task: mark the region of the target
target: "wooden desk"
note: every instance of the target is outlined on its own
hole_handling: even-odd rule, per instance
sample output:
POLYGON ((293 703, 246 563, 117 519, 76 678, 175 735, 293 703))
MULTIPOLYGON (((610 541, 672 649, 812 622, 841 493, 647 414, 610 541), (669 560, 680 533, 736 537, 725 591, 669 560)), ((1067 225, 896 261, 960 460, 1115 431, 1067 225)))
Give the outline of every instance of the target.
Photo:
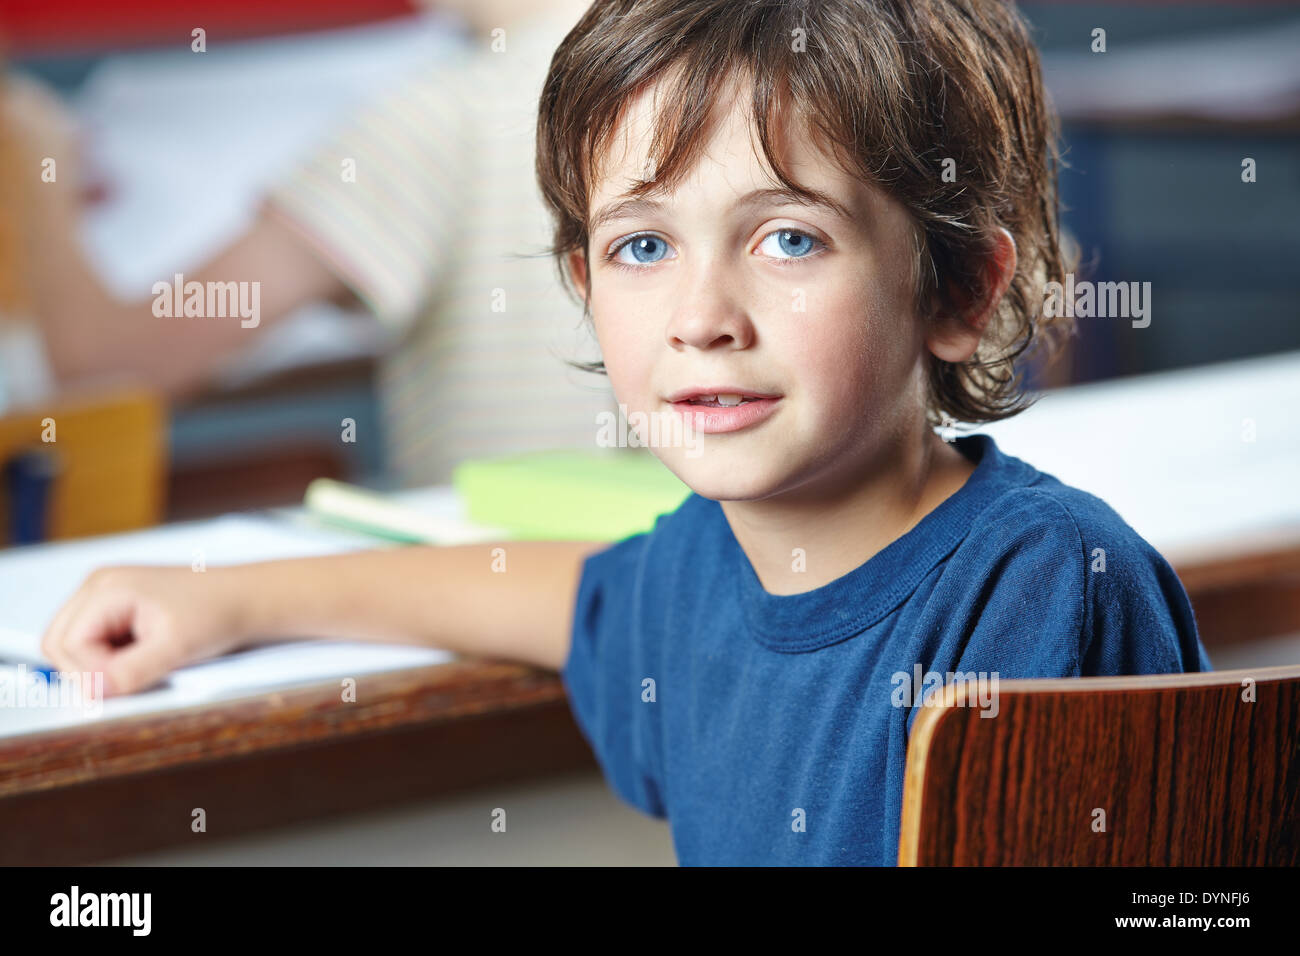
POLYGON ((393 805, 470 788, 596 766, 574 723, 556 674, 507 663, 463 660, 441 665, 357 678, 357 702, 341 703, 338 681, 177 711, 123 718, 94 726, 0 739, 0 865, 65 865, 91 862, 205 838, 212 839, 342 813, 393 805), (191 833, 192 810, 206 811, 207 834, 191 833))

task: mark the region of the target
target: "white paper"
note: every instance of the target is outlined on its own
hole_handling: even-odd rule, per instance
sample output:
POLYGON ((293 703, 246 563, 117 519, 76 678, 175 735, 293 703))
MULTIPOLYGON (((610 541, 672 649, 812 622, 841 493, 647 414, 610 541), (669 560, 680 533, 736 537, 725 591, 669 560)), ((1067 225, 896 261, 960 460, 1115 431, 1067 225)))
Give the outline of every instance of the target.
MULTIPOLYGON (((94 568, 112 564, 181 564, 189 567, 200 556, 206 568, 251 561, 310 556, 391 545, 358 533, 330 528, 295 508, 271 514, 247 513, 163 526, 139 532, 23 547, 0 552, 0 679, 17 677, 12 665, 40 661, 40 641, 48 622, 94 568)), ((102 701, 102 712, 82 706, 50 707, 0 706, 0 736, 51 729, 76 723, 190 706, 208 701, 246 696, 272 689, 446 662, 455 656, 445 650, 399 645, 308 640, 278 644, 240 652, 178 670, 157 689, 102 701)), ((393 499, 453 521, 462 508, 450 487, 403 492, 393 499)))

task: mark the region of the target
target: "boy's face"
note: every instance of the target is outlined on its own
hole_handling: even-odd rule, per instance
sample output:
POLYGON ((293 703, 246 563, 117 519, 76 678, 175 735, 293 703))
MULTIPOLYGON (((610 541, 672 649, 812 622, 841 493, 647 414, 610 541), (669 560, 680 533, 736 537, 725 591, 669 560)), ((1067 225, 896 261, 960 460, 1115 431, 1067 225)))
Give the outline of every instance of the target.
MULTIPOLYGON (((741 202, 750 192, 778 186, 749 131, 748 94, 733 98, 701 162, 672 194, 651 196, 661 207, 636 210, 611 221, 596 221, 635 182, 646 178, 653 90, 649 90, 630 106, 591 201, 590 293, 593 321, 613 390, 630 415, 640 412, 666 423, 683 414, 702 422, 693 439, 699 447, 655 446, 655 454, 695 492, 718 501, 832 495, 886 464, 924 423, 923 335, 913 307, 910 220, 901 204, 837 169, 804 135, 784 138, 789 173, 803 186, 827 194, 850 214, 775 198, 748 205, 741 202), (739 409, 695 406, 673 400, 684 390, 718 391, 726 387, 770 398, 739 409)), ((580 253, 569 260, 581 289, 584 276, 580 253)))

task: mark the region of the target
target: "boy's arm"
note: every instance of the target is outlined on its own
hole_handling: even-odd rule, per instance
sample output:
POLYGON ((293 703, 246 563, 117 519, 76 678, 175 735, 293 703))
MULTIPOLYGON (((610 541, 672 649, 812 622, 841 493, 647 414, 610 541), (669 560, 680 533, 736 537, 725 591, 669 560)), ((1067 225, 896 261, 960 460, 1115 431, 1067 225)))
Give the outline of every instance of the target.
POLYGON ((432 646, 468 655, 510 659, 560 671, 568 655, 573 611, 584 558, 608 546, 601 542, 545 542, 536 541, 444 547, 421 546, 211 568, 199 574, 186 566, 122 566, 94 571, 53 618, 41 642, 42 653, 60 670, 104 673, 106 694, 130 693, 147 688, 177 668, 242 647, 287 638, 357 640, 432 646))
POLYGON ((231 567, 232 581, 249 595, 237 630, 252 637, 279 638, 304 636, 434 646, 460 653, 520 661, 559 671, 564 664, 571 639, 572 616, 583 560, 608 545, 601 542, 527 541, 445 547, 419 546, 231 567))

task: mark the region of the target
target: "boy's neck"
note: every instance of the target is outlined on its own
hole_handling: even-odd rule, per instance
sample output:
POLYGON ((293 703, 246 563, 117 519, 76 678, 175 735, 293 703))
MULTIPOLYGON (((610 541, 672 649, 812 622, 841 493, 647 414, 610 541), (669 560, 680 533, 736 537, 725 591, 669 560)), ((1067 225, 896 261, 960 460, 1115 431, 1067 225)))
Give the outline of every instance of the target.
POLYGON ((906 533, 964 484, 976 466, 955 448, 927 429, 922 436, 906 441, 881 457, 887 464, 873 474, 834 494, 803 494, 797 499, 722 502, 722 507, 735 536, 766 592, 784 596, 814 590, 852 571, 906 533), (803 562, 794 561, 795 549, 802 549, 803 562))

